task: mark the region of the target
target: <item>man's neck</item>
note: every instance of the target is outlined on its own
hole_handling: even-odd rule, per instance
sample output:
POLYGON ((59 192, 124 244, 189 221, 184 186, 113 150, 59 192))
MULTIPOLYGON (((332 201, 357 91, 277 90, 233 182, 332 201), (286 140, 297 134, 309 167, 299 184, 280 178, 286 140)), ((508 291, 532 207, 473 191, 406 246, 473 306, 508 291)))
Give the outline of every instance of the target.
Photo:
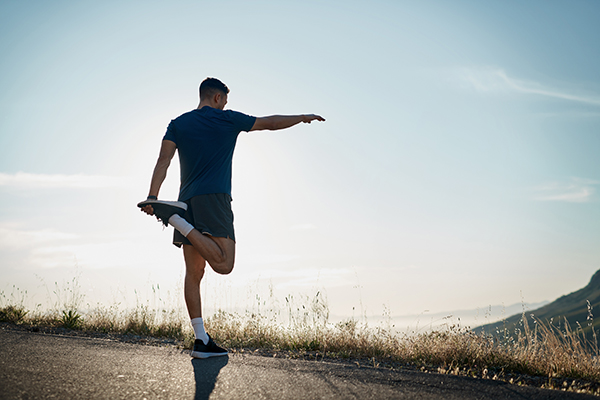
POLYGON ((215 105, 208 101, 201 101, 198 106, 197 109, 200 109, 204 107, 205 106, 211 107, 212 108, 216 108, 215 105))

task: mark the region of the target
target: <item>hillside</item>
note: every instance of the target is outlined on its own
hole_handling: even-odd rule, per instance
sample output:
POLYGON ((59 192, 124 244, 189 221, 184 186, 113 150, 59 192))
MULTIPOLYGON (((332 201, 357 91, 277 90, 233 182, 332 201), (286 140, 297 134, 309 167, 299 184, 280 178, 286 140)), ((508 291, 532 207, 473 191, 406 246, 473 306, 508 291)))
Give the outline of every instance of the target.
MULTIPOLYGON (((591 332, 592 325, 598 334, 600 328, 600 269, 592 277, 588 285, 577 291, 561 297, 554 301, 537 309, 530 311, 526 311, 525 315, 527 316, 530 328, 533 326, 531 316, 535 316, 536 319, 545 323, 552 321, 555 326, 564 327, 565 317, 573 330, 577 329, 579 323, 585 332, 591 332), (588 310, 588 300, 591 307, 588 310)), ((474 328, 475 332, 495 333, 497 331, 503 331, 505 327, 508 332, 514 332, 515 328, 521 328, 523 314, 519 313, 504 320, 474 328)))

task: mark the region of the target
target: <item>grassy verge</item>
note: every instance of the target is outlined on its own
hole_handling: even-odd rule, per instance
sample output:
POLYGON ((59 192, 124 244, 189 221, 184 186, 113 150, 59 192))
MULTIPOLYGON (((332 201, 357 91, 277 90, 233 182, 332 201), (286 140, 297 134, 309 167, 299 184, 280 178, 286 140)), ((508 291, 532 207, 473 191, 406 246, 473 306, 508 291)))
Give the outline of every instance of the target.
MULTIPOLYGON (((435 331, 410 335, 394 333, 392 329, 379 327, 371 328, 353 318, 334 324, 328 323, 327 305, 317 296, 292 312, 291 307, 287 325, 279 322, 268 310, 241 315, 221 311, 207 318, 205 325, 215 340, 236 352, 256 352, 276 356, 312 359, 347 360, 358 364, 392 368, 415 368, 424 371, 468 376, 555 389, 590 393, 600 395, 600 359, 597 345, 588 341, 580 329, 572 330, 567 326, 563 329, 534 320, 531 328, 525 315, 520 330, 511 333, 501 332, 494 336, 477 335, 468 329, 449 324, 435 331)), ((7 322, 37 329, 41 327, 172 339, 180 347, 191 348, 194 339, 188 321, 180 312, 154 309, 140 305, 132 310, 119 310, 117 306, 106 308, 100 307, 82 314, 75 308, 42 312, 32 312, 17 304, 0 305, 0 322, 7 322)))

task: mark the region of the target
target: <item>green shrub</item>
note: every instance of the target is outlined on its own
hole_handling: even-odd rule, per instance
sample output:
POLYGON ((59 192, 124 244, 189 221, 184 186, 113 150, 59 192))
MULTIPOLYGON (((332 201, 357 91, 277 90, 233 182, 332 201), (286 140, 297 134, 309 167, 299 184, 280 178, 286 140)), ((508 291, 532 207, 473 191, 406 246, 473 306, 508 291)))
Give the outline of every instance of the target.
POLYGON ((18 324, 22 322, 28 312, 23 306, 18 306, 10 305, 5 307, 0 308, 0 322, 9 322, 18 324))
POLYGON ((62 317, 60 321, 63 327, 70 329, 79 329, 83 323, 83 319, 81 315, 76 312, 78 311, 72 310, 62 310, 62 317))

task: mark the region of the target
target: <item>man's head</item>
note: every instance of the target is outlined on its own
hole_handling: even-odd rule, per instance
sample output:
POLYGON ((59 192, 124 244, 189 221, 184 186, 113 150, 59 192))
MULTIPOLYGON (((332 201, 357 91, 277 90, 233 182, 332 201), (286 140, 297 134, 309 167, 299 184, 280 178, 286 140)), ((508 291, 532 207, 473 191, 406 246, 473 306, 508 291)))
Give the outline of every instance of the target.
POLYGON ((223 83, 219 80, 215 78, 206 78, 201 84, 199 89, 200 99, 201 104, 203 103, 209 105, 214 108, 223 109, 226 104, 229 91, 228 87, 223 83))

